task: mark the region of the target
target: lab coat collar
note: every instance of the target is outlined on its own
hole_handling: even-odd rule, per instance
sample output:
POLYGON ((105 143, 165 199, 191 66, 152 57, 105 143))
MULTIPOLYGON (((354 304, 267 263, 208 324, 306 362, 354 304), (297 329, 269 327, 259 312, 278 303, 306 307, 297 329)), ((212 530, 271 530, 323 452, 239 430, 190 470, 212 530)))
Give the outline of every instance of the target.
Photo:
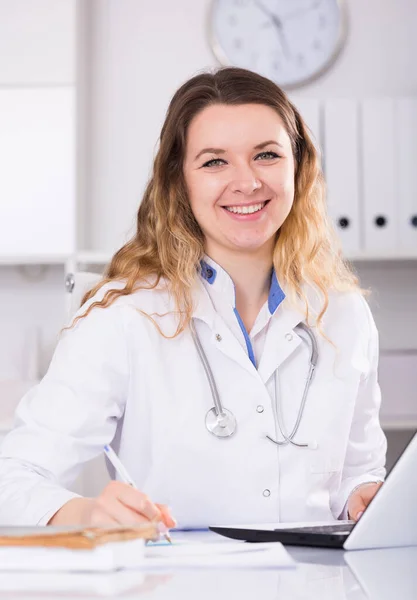
MULTIPOLYGON (((303 342, 303 338, 296 333, 295 329, 300 322, 306 323, 306 318, 305 307, 301 301, 295 306, 290 304, 288 290, 284 301, 280 306, 278 310, 271 320, 267 334, 264 348, 258 369, 259 375, 265 384, 276 370, 303 342)), ((302 286, 303 291, 307 298, 309 309, 309 321, 308 326, 313 329, 313 333, 317 338, 316 327, 316 322, 317 316, 321 310, 322 300, 315 289, 305 282, 302 286)))
POLYGON ((211 330, 213 343, 222 352, 255 376, 260 377, 265 384, 277 368, 295 351, 302 341, 301 337, 293 330, 306 317, 301 309, 291 307, 287 297, 282 301, 272 317, 265 341, 265 345, 258 369, 251 362, 246 352, 216 311, 209 294, 201 277, 197 277, 193 291, 194 307, 194 318, 205 322, 211 330), (220 336, 222 343, 216 342, 216 336, 220 336))
MULTIPOLYGON (((236 299, 235 286, 231 277, 222 267, 207 255, 204 258, 201 262, 201 276, 204 281, 206 286, 210 293, 214 292, 220 294, 235 310, 236 306, 236 299)), ((281 303, 285 298, 285 294, 279 284, 274 268, 272 271, 270 289, 268 299, 268 307, 270 315, 274 314, 281 303)))

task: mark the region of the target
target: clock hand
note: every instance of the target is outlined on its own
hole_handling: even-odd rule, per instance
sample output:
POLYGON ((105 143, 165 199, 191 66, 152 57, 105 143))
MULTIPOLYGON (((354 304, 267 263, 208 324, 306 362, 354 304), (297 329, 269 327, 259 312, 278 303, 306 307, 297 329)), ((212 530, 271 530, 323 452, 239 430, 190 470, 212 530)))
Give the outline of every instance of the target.
POLYGON ((289 58, 290 56, 289 48, 287 40, 285 35, 283 31, 283 24, 281 19, 274 13, 270 11, 263 6, 259 0, 254 0, 255 5, 271 19, 272 23, 277 30, 278 34, 284 54, 289 58))

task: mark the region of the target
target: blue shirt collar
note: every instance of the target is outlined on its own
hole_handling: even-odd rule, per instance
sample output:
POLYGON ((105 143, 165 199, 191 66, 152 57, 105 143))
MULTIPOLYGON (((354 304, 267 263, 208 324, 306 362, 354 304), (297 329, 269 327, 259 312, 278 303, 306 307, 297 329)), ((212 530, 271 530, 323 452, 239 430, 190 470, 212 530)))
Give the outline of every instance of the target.
MULTIPOLYGON (((234 308, 235 308, 235 288, 232 279, 224 269, 207 255, 201 262, 201 277, 217 291, 222 292, 229 297, 234 308)), ((268 308, 271 315, 273 314, 285 298, 285 294, 280 286, 274 269, 272 270, 271 282, 268 299, 268 308)))

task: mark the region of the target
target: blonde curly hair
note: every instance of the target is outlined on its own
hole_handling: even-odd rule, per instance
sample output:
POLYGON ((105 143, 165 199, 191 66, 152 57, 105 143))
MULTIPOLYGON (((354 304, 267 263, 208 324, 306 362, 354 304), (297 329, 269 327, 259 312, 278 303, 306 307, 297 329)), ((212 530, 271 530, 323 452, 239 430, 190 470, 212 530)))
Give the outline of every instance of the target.
MULTIPOLYGON (((173 337, 177 336, 188 326, 193 313, 192 287, 204 256, 204 236, 190 207, 183 172, 188 127, 195 116, 209 106, 216 104, 232 105, 259 104, 273 108, 282 120, 290 139, 295 162, 295 188, 293 205, 288 216, 278 232, 273 255, 273 262, 278 281, 284 285, 290 303, 303 305, 308 321, 309 303, 303 289, 304 284, 312 285, 323 302, 315 323, 320 330, 323 317, 329 303, 329 291, 368 293, 359 287, 358 280, 349 263, 343 258, 339 242, 327 212, 325 197, 325 186, 318 154, 305 123, 296 108, 276 84, 256 73, 241 68, 227 67, 195 75, 178 89, 171 100, 160 135, 159 146, 153 165, 153 171, 137 213, 136 232, 132 239, 116 252, 106 270, 103 279, 84 296, 82 303, 89 301, 107 282, 122 281, 123 285, 108 289, 101 300, 92 302, 85 313, 77 317, 74 322, 86 316, 96 307, 106 308, 119 297, 131 294, 140 288, 156 288, 162 280, 174 298, 178 319, 178 325, 173 337)), ((164 335, 152 316, 143 313, 154 322, 160 333, 164 335)))

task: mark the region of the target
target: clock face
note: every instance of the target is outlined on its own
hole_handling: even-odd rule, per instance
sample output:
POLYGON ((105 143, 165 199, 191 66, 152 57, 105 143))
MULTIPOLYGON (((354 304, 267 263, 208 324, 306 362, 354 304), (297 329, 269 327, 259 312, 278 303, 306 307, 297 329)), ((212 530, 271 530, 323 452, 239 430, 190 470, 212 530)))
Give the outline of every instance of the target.
POLYGON ((346 33, 346 21, 343 0, 214 0, 210 20, 212 49, 221 64, 231 64, 257 72, 276 82, 280 86, 288 88, 295 87, 312 79, 329 67, 341 48, 346 33))

